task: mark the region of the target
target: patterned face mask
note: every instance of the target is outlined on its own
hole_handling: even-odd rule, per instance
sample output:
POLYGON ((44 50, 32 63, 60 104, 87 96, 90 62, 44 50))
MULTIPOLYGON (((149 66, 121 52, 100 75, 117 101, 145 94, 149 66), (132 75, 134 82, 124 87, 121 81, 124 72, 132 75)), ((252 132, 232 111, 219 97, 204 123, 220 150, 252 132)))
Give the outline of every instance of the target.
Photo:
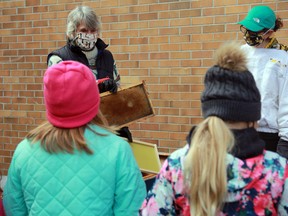
POLYGON ((240 29, 244 36, 243 37, 246 43, 250 46, 257 46, 264 42, 263 36, 267 34, 270 30, 270 29, 265 32, 266 33, 261 34, 247 30, 244 26, 240 26, 240 29))
POLYGON ((92 50, 95 46, 98 36, 97 34, 91 34, 80 32, 79 32, 75 38, 76 39, 74 39, 77 45, 84 51, 88 51, 92 50))

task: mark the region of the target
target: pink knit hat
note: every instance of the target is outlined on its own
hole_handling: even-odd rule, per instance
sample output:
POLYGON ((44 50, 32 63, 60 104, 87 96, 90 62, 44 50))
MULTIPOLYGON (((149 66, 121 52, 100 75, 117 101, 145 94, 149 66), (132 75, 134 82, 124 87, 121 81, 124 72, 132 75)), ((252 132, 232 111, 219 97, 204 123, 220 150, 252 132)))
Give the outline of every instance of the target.
POLYGON ((97 115, 100 102, 100 97, 98 88, 95 77, 88 67, 80 63, 73 61, 64 61, 48 68, 44 75, 44 97, 46 108, 46 113, 48 121, 56 127, 65 128, 73 128, 83 126, 89 122, 97 115))

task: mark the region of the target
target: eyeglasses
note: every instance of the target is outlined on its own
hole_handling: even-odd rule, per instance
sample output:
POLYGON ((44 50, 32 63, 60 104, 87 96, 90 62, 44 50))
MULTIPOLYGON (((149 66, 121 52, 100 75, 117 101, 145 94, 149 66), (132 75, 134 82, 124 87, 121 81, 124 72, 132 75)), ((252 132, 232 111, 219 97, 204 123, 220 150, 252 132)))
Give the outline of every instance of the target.
POLYGON ((240 27, 240 31, 244 34, 246 34, 248 31, 249 35, 260 35, 260 33, 262 37, 263 36, 267 34, 272 28, 268 29, 266 32, 262 33, 264 31, 254 32, 247 29, 242 25, 240 27))
POLYGON ((253 34, 257 35, 261 32, 254 32, 247 29, 242 25, 240 27, 240 31, 244 34, 248 33, 247 32, 251 35, 252 34, 253 36, 253 34))
POLYGON ((244 34, 248 31, 247 30, 242 24, 240 27, 240 31, 244 34))

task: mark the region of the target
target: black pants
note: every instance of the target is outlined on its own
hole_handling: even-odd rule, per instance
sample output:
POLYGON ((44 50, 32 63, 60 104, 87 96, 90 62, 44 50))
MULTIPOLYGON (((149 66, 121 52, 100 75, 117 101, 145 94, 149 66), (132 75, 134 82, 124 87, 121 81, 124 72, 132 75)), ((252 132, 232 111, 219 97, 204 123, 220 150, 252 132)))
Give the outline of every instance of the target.
POLYGON ((280 140, 277 147, 277 153, 282 156, 286 158, 287 160, 288 158, 288 141, 281 139, 280 140))
POLYGON ((259 135, 261 139, 265 141, 265 149, 270 151, 277 152, 277 147, 280 137, 279 139, 278 133, 270 133, 262 132, 258 132, 259 135))

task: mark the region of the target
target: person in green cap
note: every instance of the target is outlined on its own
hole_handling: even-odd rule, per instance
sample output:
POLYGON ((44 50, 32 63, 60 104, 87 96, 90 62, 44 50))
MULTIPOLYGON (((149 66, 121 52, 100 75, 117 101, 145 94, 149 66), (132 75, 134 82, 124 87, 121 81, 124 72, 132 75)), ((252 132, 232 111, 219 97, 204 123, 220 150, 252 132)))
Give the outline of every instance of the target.
POLYGON ((277 17, 271 8, 267 6, 262 5, 260 6, 256 6, 251 9, 245 18, 245 19, 239 22, 241 31, 244 35, 244 39, 248 45, 253 46, 264 48, 270 48, 283 50, 288 51, 288 46, 280 43, 278 41, 275 37, 274 33, 283 27, 283 22, 281 18, 277 17))
POLYGON ((256 81, 257 87, 260 89, 262 106, 261 109, 261 118, 258 122, 259 125, 258 130, 260 137, 266 142, 266 150, 277 152, 288 159, 288 99, 287 95, 288 89, 288 59, 287 46, 280 44, 274 36, 274 33, 281 28, 283 24, 280 18, 277 18, 273 10, 269 6, 260 5, 252 8, 244 19, 239 22, 242 33, 246 44, 242 46, 247 56, 248 62, 248 68, 252 73, 256 81))

